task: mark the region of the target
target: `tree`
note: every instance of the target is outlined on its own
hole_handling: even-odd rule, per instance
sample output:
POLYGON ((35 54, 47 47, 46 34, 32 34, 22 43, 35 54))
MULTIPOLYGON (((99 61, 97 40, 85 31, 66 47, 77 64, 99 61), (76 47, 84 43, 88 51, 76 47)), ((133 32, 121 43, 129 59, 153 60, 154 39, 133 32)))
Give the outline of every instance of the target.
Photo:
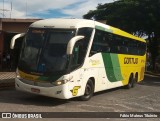
MULTIPOLYGON (((153 64, 154 66, 156 58, 158 55, 158 43, 160 43, 160 0, 144 0, 146 1, 140 0, 119 0, 112 3, 100 4, 99 3, 96 9, 97 10, 92 10, 90 11, 86 14, 83 17, 87 19, 91 19, 94 18, 95 20, 99 20, 103 19, 106 20, 109 25, 117 27, 130 33, 138 36, 141 37, 145 35, 148 36, 149 46, 148 46, 152 56, 152 60, 153 64)), ((155 66, 152 67, 154 68, 155 66)))

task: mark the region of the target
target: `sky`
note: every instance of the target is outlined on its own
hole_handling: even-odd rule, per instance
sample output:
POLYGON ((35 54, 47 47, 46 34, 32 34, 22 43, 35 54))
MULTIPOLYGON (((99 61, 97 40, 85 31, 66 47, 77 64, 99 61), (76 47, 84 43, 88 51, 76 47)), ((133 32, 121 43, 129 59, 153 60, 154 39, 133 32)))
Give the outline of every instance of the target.
POLYGON ((112 2, 115 0, 0 0, 0 18, 39 18, 43 19, 50 18, 80 18, 90 10, 95 10, 98 4, 102 4, 112 2), (3 10, 4 8, 4 12, 3 10))

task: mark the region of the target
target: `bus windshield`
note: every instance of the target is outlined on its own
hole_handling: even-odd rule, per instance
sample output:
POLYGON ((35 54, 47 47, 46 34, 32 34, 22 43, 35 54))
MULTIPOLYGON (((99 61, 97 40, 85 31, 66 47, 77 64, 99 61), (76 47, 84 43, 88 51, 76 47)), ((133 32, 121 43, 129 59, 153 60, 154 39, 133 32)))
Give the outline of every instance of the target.
POLYGON ((75 36, 75 31, 73 30, 66 30, 40 29, 29 29, 24 40, 20 57, 19 64, 19 66, 17 67, 26 72, 33 73, 31 72, 42 73, 51 73, 56 72, 63 71, 67 69, 68 61, 68 55, 66 54, 67 46, 68 43, 71 38, 75 36))

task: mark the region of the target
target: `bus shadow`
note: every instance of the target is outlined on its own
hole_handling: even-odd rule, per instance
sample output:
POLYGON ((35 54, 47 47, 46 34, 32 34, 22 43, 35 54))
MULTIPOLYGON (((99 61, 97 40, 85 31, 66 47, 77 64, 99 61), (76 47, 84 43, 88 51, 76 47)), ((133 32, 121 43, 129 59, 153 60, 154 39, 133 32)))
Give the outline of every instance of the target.
MULTIPOLYGON (((69 103, 76 102, 78 103, 81 102, 78 97, 76 98, 68 99, 64 100, 66 99, 60 99, 49 97, 39 95, 35 95, 30 93, 23 92, 15 90, 15 88, 10 88, 12 89, 1 89, 0 92, 1 97, 0 98, 0 103, 17 104, 23 105, 27 105, 42 106, 47 107, 49 106, 54 107, 69 103)), ((120 87, 112 89, 111 89, 95 93, 94 96, 99 95, 100 95, 114 91, 121 89, 124 89, 124 87, 120 87)), ((83 103, 85 103, 84 101, 83 103)))
POLYGON ((93 95, 96 96, 101 95, 113 92, 120 90, 129 90, 124 86, 120 87, 118 87, 106 90, 100 91, 101 92, 97 92, 93 95))
MULTIPOLYGON (((78 102, 83 103, 85 103, 85 101, 82 101, 78 98, 80 97, 77 97, 69 99, 59 99, 51 97, 41 96, 42 95, 27 94, 29 95, 24 97, 22 96, 16 99, 20 100, 18 101, 14 101, 10 102, 9 100, 9 103, 13 103, 27 105, 43 106, 49 107, 48 106, 56 107, 61 105, 75 102, 80 103, 78 102)), ((103 94, 113 92, 120 89, 126 89, 123 87, 117 87, 117 88, 106 90, 94 93, 94 96, 103 95, 103 94)), ((23 93, 25 92, 21 92, 19 93, 23 93)))
POLYGON ((151 75, 145 75, 144 80, 138 84, 142 85, 151 86, 157 86, 155 87, 160 86, 160 77, 151 75))
POLYGON ((65 104, 70 102, 72 100, 66 100, 60 99, 49 97, 38 95, 36 95, 28 93, 15 90, 15 88, 9 88, 5 89, 6 88, 0 90, 0 103, 18 104, 27 105, 43 106, 56 106, 65 104))
POLYGON ((56 98, 49 97, 38 95, 31 95, 30 97, 24 98, 21 100, 29 105, 45 106, 55 106, 53 107, 57 106, 62 105, 70 102, 69 101, 69 100, 58 99, 56 98))

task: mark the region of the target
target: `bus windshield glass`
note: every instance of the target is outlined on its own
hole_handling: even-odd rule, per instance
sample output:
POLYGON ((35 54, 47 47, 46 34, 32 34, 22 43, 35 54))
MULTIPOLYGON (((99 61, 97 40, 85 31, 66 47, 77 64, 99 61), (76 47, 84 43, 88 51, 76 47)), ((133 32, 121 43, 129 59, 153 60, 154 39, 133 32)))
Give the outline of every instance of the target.
POLYGON ((26 72, 33 73, 31 72, 40 73, 51 73, 56 72, 63 71, 67 69, 68 61, 68 56, 66 53, 68 41, 75 36, 75 31, 73 30, 66 30, 46 29, 35 29, 31 28, 27 33, 23 43, 18 68, 26 72))

